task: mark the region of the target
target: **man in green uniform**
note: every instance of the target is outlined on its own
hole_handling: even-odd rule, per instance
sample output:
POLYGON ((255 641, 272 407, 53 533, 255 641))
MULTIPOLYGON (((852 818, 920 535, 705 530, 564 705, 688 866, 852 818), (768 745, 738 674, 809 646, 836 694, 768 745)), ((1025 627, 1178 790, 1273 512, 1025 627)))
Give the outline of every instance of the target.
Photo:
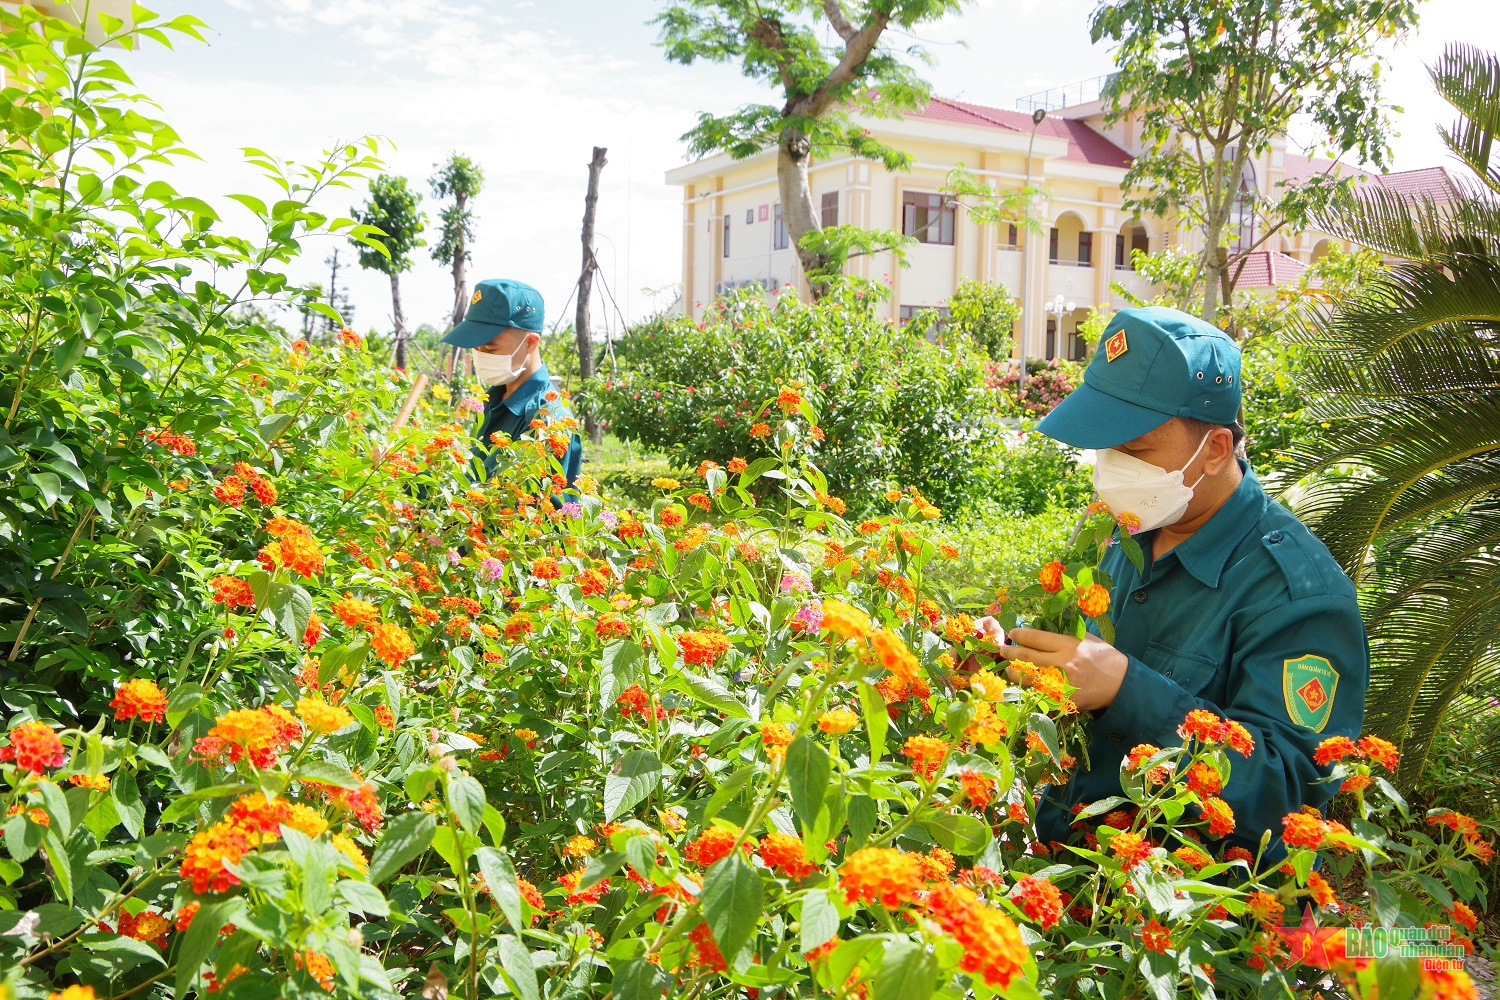
MULTIPOLYGON (((496 432, 518 439, 530 430, 533 419, 555 422, 571 419, 571 411, 551 388, 550 375, 539 354, 545 307, 539 291, 526 283, 505 279, 488 279, 477 283, 466 317, 445 336, 442 342, 473 350, 476 377, 491 387, 477 439, 487 446, 496 432)), ((558 460, 569 488, 575 484, 581 465, 581 439, 573 432, 565 453, 558 460)), ((497 463, 493 454, 484 456, 486 475, 495 475, 497 463)))
POLYGON ((1314 760, 1315 747, 1331 735, 1360 736, 1369 667, 1368 645, 1352 584, 1323 545, 1290 512, 1267 496, 1247 463, 1237 457, 1241 393, 1240 350, 1231 338, 1193 316, 1168 308, 1124 309, 1113 317, 1079 385, 1037 428, 1069 446, 1097 450, 1094 486, 1114 512, 1140 516, 1144 570, 1139 573, 1116 545, 1100 565, 1110 576, 1115 643, 1024 628, 1013 629, 1001 657, 1063 667, 1076 689, 1078 709, 1092 714, 1089 766, 1051 794, 1036 817, 1042 840, 1068 841, 1074 805, 1120 794, 1120 761, 1135 744, 1180 745, 1177 729, 1191 709, 1205 709, 1245 725, 1256 741, 1248 761, 1233 755, 1232 775, 1221 796, 1233 809, 1236 829, 1220 846, 1242 845, 1255 854, 1264 831, 1272 831, 1269 858, 1281 855, 1281 817, 1305 804, 1321 808, 1336 791, 1314 760))

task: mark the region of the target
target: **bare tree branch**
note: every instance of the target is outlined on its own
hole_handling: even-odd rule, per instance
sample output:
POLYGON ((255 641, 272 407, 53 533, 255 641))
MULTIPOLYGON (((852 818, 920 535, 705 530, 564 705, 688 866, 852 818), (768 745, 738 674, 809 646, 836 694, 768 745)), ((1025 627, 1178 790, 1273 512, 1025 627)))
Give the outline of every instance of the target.
POLYGON ((832 27, 846 43, 852 42, 854 38, 858 33, 858 29, 849 21, 842 7, 840 0, 823 0, 824 11, 832 27))

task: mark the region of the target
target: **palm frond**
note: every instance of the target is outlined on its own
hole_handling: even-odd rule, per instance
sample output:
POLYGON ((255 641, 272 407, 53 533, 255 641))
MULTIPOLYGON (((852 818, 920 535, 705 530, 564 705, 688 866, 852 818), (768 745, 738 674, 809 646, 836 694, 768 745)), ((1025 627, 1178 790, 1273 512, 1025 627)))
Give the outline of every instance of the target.
POLYGON ((1440 94, 1459 111, 1461 117, 1453 126, 1438 129, 1447 146, 1480 178, 1495 192, 1500 193, 1500 160, 1493 159, 1493 146, 1496 134, 1500 131, 1500 58, 1465 44, 1451 44, 1428 72, 1440 94))
POLYGON ((1500 687, 1500 168, 1491 146, 1500 124, 1500 61, 1492 54, 1454 45, 1431 71, 1435 83, 1462 117, 1442 134, 1474 176, 1455 184, 1452 201, 1404 197, 1377 188, 1338 201, 1319 221, 1327 231, 1396 259, 1383 274, 1337 305, 1304 316, 1292 335, 1308 349, 1303 385, 1309 413, 1330 431, 1312 447, 1291 451, 1277 481, 1298 486, 1294 507, 1359 585, 1374 666, 1366 707, 1366 726, 1402 747, 1401 784, 1414 784, 1445 712, 1468 693, 1500 687))

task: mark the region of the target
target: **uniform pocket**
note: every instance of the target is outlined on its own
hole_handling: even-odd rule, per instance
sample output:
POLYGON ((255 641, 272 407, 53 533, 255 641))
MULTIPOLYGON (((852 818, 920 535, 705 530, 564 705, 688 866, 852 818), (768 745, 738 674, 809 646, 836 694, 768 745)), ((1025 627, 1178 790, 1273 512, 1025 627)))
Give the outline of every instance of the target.
POLYGON ((1190 694, 1196 694, 1207 685, 1219 666, 1217 660, 1205 654, 1176 649, 1157 642, 1149 642, 1142 661, 1164 676, 1173 680, 1190 694))

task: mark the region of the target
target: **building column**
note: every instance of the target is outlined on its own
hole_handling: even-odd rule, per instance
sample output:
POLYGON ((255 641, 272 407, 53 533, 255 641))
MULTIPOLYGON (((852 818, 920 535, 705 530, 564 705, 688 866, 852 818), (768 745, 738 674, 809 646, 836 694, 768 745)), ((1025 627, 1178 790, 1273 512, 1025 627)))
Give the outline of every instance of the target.
POLYGON ((1115 250, 1115 234, 1109 230, 1101 229, 1093 232, 1095 258, 1093 267, 1095 280, 1094 291, 1094 304, 1097 309, 1111 300, 1110 285, 1114 278, 1115 250))
POLYGON ((696 319, 693 304, 696 300, 695 295, 696 247, 696 185, 687 184, 684 191, 682 256, 685 264, 682 297, 684 315, 696 319))

